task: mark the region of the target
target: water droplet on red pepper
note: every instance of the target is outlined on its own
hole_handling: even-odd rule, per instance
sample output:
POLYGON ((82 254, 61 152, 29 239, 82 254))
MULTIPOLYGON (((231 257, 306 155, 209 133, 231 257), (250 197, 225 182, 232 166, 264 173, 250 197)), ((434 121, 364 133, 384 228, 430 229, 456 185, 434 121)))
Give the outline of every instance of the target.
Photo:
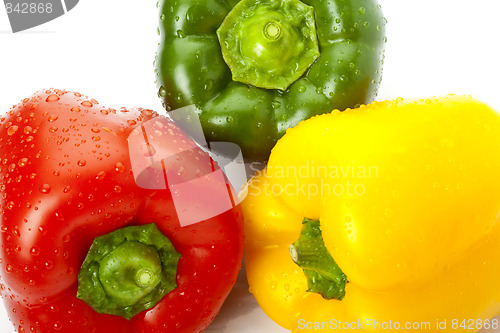
POLYGON ((92 102, 88 101, 84 101, 80 104, 83 106, 87 107, 91 107, 93 106, 92 102))
POLYGON ((125 171, 125 165, 121 162, 117 162, 115 166, 115 170, 120 173, 126 172, 125 171))
POLYGON ((58 119, 58 116, 54 115, 50 115, 52 116, 49 116, 47 120, 50 122, 52 122, 58 119))
POLYGON ((46 233, 46 231, 44 227, 43 226, 39 226, 41 227, 38 227, 39 232, 43 235, 47 234, 46 233))
POLYGON ((106 172, 104 171, 100 171, 96 176, 96 180, 101 180, 105 178, 106 174, 106 172))
POLYGON ((81 166, 82 167, 86 165, 87 164, 86 160, 82 159, 77 162, 78 166, 81 166))
POLYGON ((33 246, 32 248, 31 246, 30 253, 31 255, 35 256, 39 255, 40 251, 39 247, 37 246, 33 246))
POLYGON ((63 326, 62 325, 59 321, 58 321, 54 323, 53 326, 54 330, 61 330, 63 326))
POLYGON ((48 184, 43 184, 40 188, 40 192, 44 194, 46 194, 50 193, 51 189, 50 185, 48 184))
POLYGON ((7 131, 7 134, 10 136, 14 135, 18 130, 19 127, 17 125, 13 125, 9 127, 7 131))
POLYGON ((55 94, 53 94, 49 95, 46 99, 46 102, 54 102, 60 100, 60 97, 59 96, 55 94))

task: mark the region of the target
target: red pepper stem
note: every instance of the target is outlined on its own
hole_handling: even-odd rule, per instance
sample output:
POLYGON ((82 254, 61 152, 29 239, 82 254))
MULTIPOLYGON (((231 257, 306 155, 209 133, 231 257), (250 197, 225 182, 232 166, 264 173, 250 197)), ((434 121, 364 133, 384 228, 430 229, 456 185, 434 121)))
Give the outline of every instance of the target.
POLYGON ((153 273, 149 270, 145 269, 139 269, 135 275, 135 281, 138 287, 144 288, 150 286, 152 282, 154 279, 153 273))
POLYGON ((140 226, 133 226, 122 228, 103 236, 97 237, 94 241, 83 264, 78 277, 78 288, 77 297, 83 300, 98 312, 118 315, 129 319, 136 314, 142 311, 153 307, 168 293, 176 288, 176 278, 177 266, 180 255, 166 236, 159 231, 155 224, 140 226))

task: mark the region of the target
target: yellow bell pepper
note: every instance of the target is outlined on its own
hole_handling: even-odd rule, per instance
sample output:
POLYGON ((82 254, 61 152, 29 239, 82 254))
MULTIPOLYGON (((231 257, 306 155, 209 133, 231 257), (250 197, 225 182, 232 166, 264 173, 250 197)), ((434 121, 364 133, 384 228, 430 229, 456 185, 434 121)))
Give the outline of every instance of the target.
POLYGON ((500 312, 500 115, 492 108, 469 97, 452 95, 438 98, 379 102, 342 112, 336 111, 304 121, 288 131, 273 149, 266 170, 257 174, 248 184, 248 193, 243 203, 246 226, 246 269, 250 289, 267 315, 280 325, 294 332, 346 330, 352 332, 378 332, 408 330, 419 332, 475 332, 481 329, 499 330, 498 319, 490 319, 500 312))

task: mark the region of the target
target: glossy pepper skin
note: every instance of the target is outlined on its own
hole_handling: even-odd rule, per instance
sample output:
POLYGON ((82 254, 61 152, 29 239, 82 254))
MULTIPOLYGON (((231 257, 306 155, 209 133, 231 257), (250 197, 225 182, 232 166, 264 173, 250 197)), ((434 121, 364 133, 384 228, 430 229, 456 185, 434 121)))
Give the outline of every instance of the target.
POLYGON ((380 82, 385 36, 385 20, 376 0, 304 0, 228 1, 162 0, 160 4, 160 45, 155 62, 158 92, 168 111, 193 104, 197 106, 207 141, 227 141, 239 144, 246 159, 267 160, 271 149, 288 128, 295 126, 301 120, 336 109, 343 109, 370 102, 376 94, 380 82), (272 82, 277 78, 292 76, 284 82, 272 82), (296 68, 304 71, 302 75, 295 73, 296 68), (318 48, 318 55, 314 50, 314 42, 318 48), (313 23, 308 19, 311 12, 313 23))
MULTIPOLYGON (((250 289, 263 309, 274 321, 293 332, 313 331, 330 332, 334 326, 321 326, 322 321, 336 326, 351 325, 349 331, 371 332, 392 331, 399 331, 408 322, 430 322, 428 332, 472 332, 480 330, 475 320, 481 319, 486 329, 486 320, 500 312, 500 295, 498 284, 500 273, 500 225, 498 221, 500 210, 500 116, 495 110, 469 97, 449 96, 422 100, 376 102, 355 110, 337 111, 307 120, 287 132, 273 150, 266 170, 256 175, 248 185, 248 195, 243 203, 246 238, 246 268, 250 289), (298 242, 310 241, 301 234, 308 231, 302 224, 308 220, 319 220, 325 248, 346 276, 345 295, 328 299, 316 292, 305 291, 311 288, 304 271, 295 261, 301 262, 298 242), (446 329, 438 329, 437 323, 447 321, 446 329)), ((320 266, 324 255, 318 253, 315 259, 302 261, 304 267, 320 266)), ((314 271, 319 274, 327 272, 332 266, 323 265, 314 271)))
MULTIPOLYGON (((222 214, 195 224, 180 227, 170 191, 141 189, 136 183, 132 170, 127 139, 133 131, 149 121, 162 118, 152 111, 143 109, 113 109, 104 107, 96 101, 78 93, 59 90, 48 90, 39 92, 17 104, 0 119, 0 141, 1 231, 0 270, 2 295, 11 321, 18 332, 198 332, 206 328, 215 316, 234 283, 241 264, 243 245, 243 228, 239 206, 222 214), (154 247, 173 246, 179 254, 172 257, 176 273, 172 290, 151 308, 140 312, 127 319, 121 316, 99 313, 77 296, 79 274, 90 247, 96 237, 108 235, 115 231, 124 232, 120 235, 113 234, 113 240, 128 238, 152 240, 145 250, 133 251, 125 249, 126 257, 114 254, 118 260, 126 260, 131 257, 155 252, 154 247), (158 229, 163 236, 156 236, 151 228, 158 229), (145 228, 138 231, 124 227, 145 228)), ((181 149, 191 142, 172 122, 166 122, 178 140, 177 148, 181 149)), ((138 277, 141 283, 147 284, 156 278, 147 271, 141 271, 138 277)), ((170 166, 177 169, 184 164, 180 159, 170 166)), ((90 260, 95 260, 95 256, 89 255, 90 260)), ((135 242, 134 246, 143 246, 135 242)))

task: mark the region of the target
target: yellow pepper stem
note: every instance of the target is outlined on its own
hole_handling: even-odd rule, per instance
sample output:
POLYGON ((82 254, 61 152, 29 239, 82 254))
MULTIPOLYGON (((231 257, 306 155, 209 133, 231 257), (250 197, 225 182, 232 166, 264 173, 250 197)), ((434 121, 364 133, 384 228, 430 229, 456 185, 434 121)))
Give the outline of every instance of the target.
POLYGON ((345 286, 347 282, 347 278, 331 256, 324 244, 322 233, 320 227, 320 221, 305 218, 303 221, 303 228, 299 239, 290 246, 289 249, 292 260, 303 270, 308 282, 308 292, 314 292, 319 294, 326 299, 333 299, 342 300, 345 295, 345 286))

